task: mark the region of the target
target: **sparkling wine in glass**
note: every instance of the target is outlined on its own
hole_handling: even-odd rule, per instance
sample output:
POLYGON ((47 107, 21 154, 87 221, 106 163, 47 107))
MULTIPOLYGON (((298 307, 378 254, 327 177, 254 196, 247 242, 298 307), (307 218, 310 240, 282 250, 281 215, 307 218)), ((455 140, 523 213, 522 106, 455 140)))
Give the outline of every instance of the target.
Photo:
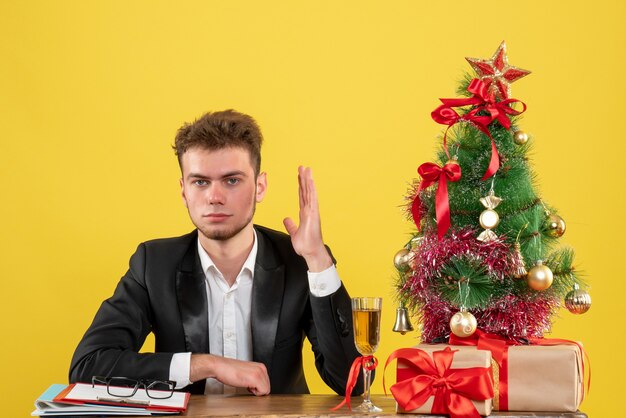
MULTIPOLYGON (((356 348, 363 357, 373 356, 378 347, 380 336, 380 320, 381 314, 382 298, 378 297, 359 297, 351 299, 352 305, 354 336, 356 348)), ((371 402, 370 395, 371 371, 366 368, 374 361, 371 359, 369 364, 363 366, 364 384, 363 403, 357 407, 358 411, 366 413, 375 413, 383 411, 371 402)))

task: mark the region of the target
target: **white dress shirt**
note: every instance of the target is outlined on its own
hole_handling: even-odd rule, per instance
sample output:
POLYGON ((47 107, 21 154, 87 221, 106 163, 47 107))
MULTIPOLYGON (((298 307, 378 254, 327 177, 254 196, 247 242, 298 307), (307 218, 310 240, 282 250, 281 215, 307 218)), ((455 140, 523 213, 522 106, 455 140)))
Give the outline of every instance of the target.
MULTIPOLYGON (((209 334, 210 354, 247 361, 252 361, 253 356, 251 326, 251 303, 252 287, 258 244, 256 231, 254 231, 254 244, 233 285, 229 286, 224 277, 201 245, 199 239, 197 245, 202 268, 206 277, 206 288, 208 304, 209 334)), ((342 284, 334 265, 327 269, 318 273, 308 272, 309 287, 313 296, 320 297, 327 296, 338 290, 342 284)), ((176 388, 180 389, 190 384, 190 361, 191 353, 175 353, 170 364, 169 379, 177 382, 176 388)), ((210 377, 206 382, 205 393, 248 393, 246 388, 236 388, 225 385, 210 377)))

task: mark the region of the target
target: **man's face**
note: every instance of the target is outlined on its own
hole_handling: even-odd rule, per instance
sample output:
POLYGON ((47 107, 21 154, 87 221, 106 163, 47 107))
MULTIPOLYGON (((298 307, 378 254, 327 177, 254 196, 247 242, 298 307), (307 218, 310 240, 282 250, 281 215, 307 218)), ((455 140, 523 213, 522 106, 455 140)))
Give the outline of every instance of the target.
POLYGON ((180 180, 183 200, 188 210, 191 220, 201 233, 208 239, 224 241, 234 237, 251 223, 255 210, 256 202, 261 202, 266 191, 266 177, 264 172, 255 179, 254 170, 251 164, 249 152, 241 147, 231 147, 218 150, 210 150, 196 147, 186 151, 181 158, 183 178, 180 180))

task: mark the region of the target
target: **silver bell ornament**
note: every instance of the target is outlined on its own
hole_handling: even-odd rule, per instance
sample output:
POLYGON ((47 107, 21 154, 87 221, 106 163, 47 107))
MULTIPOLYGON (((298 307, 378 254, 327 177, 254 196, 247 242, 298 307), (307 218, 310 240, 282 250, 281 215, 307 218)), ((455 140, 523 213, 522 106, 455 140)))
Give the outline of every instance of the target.
POLYGON ((403 335, 414 330, 414 329, 410 321, 408 310, 402 303, 401 306, 397 308, 396 313, 396 317, 395 322, 393 328, 393 332, 397 332, 403 335))

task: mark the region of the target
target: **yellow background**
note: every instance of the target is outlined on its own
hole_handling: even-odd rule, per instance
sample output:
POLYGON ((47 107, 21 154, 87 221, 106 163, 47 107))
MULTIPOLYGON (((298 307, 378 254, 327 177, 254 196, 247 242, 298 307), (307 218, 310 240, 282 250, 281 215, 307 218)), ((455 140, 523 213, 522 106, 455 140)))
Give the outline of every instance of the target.
MULTIPOLYGON (((625 65, 624 2, 618 1, 429 2, 417 1, 364 1, 266 2, 261 1, 181 2, 146 1, 2 2, 0 9, 0 182, 1 372, 2 416, 27 416, 35 399, 51 382, 66 382, 70 356, 101 302, 112 292, 137 244, 147 239, 184 234, 192 228, 179 197, 177 164, 170 148, 176 128, 207 110, 234 108, 256 117, 266 136, 263 167, 269 174, 269 191, 257 214, 256 222, 282 230, 282 217, 297 215, 297 164, 313 166, 320 195, 325 238, 339 261, 339 273, 353 295, 381 295, 385 298, 379 358, 384 360, 393 349, 414 344, 416 335, 393 335, 392 258, 413 228, 400 211, 404 193, 419 164, 432 159, 442 128, 429 118, 440 97, 454 97, 457 81, 468 68, 464 56, 489 58, 503 38, 507 41, 510 63, 534 72, 513 85, 513 96, 528 103, 522 127, 533 136, 535 169, 543 198, 560 210, 569 227, 563 241, 577 251, 576 263, 592 286, 593 308, 581 318, 562 311, 551 336, 584 341, 593 363, 593 388, 582 409, 594 417, 611 415, 622 392, 618 382, 625 374, 623 302, 626 297, 623 275, 624 205, 623 184, 625 65)), ((307 369, 312 392, 329 393, 312 369, 309 355, 307 369)), ((376 379, 373 392, 382 393, 381 378, 376 379)))

